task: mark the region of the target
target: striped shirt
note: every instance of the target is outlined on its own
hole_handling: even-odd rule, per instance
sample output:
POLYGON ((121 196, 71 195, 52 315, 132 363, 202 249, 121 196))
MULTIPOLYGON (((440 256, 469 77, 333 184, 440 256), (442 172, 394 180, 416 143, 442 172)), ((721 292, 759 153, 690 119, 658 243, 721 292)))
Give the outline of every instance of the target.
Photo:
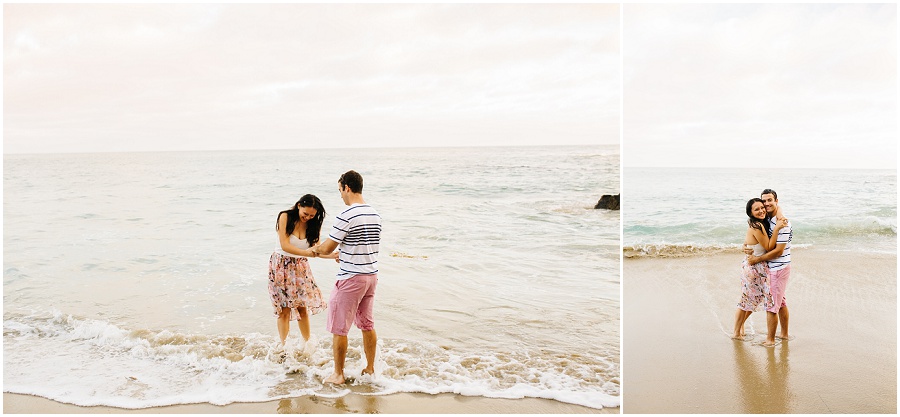
POLYGON ((337 275, 337 280, 344 280, 360 274, 374 274, 378 272, 377 261, 379 249, 381 230, 381 217, 374 208, 365 204, 354 204, 337 216, 331 231, 329 238, 338 243, 340 270, 337 275))
MULTIPOLYGON (((777 238, 776 244, 785 244, 784 251, 780 257, 768 261, 768 266, 771 271, 776 271, 786 267, 791 263, 790 252, 792 236, 792 227, 790 221, 788 221, 788 225, 779 230, 777 238)), ((773 230, 777 223, 776 217, 772 217, 770 220, 770 230, 773 230)), ((769 236, 771 239, 771 231, 769 236)))

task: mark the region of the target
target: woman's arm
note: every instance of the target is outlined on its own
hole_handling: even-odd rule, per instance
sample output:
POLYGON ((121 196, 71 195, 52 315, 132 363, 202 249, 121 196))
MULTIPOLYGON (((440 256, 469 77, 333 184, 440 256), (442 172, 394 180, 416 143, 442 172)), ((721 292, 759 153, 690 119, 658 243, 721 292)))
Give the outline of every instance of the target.
POLYGON ((300 256, 311 257, 315 257, 318 255, 311 250, 300 249, 290 243, 290 236, 286 233, 287 219, 287 213, 282 213, 278 219, 278 232, 281 249, 288 253, 300 256))
MULTIPOLYGON (((771 238, 767 238, 767 243, 763 244, 764 247, 767 253, 772 250, 776 247, 778 238, 779 231, 787 225, 787 219, 780 217, 776 217, 777 219, 776 224, 773 229, 771 238)), ((776 212, 776 216, 780 216, 780 210, 776 212)))
POLYGON ((339 253, 338 251, 334 251, 329 254, 321 254, 317 253, 317 256, 321 258, 330 259, 338 259, 339 257, 339 253))
POLYGON ((767 252, 774 248, 775 243, 777 239, 778 232, 781 227, 782 226, 776 225, 772 232, 772 235, 771 239, 765 231, 759 231, 762 236, 760 242, 766 252, 767 252))

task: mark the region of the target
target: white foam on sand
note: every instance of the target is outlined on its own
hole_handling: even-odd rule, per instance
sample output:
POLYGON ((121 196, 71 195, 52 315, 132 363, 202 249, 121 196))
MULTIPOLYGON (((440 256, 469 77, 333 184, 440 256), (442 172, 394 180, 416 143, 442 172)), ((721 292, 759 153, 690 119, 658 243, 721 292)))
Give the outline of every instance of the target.
POLYGON ((358 342, 349 346, 345 372, 349 382, 340 387, 320 383, 330 374, 333 366, 330 339, 313 336, 308 343, 292 338, 284 346, 284 360, 271 360, 279 344, 273 336, 256 333, 237 335, 205 335, 185 334, 164 330, 127 330, 105 321, 76 318, 57 311, 49 314, 9 315, 4 319, 4 392, 35 395, 82 406, 104 405, 129 409, 192 403, 228 404, 234 402, 258 402, 307 395, 338 397, 353 393, 364 395, 383 395, 401 392, 437 394, 445 393, 496 398, 543 398, 595 408, 620 406, 617 360, 581 356, 544 349, 527 351, 485 352, 457 352, 427 343, 401 340, 379 340, 374 376, 360 375, 365 360, 358 342))

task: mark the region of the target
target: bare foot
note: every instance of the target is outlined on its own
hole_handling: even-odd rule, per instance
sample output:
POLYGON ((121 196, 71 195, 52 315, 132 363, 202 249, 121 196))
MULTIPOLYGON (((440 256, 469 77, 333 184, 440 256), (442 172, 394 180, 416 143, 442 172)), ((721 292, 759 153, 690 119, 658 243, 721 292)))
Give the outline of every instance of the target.
POLYGON ((329 383, 333 384, 340 385, 344 384, 345 380, 343 376, 336 373, 333 373, 331 376, 324 380, 323 379, 323 383, 329 383))
POLYGON ((374 375, 374 369, 372 368, 366 368, 362 370, 361 373, 364 374, 374 375))
POLYGON ((775 341, 771 341, 771 342, 767 340, 761 344, 761 346, 766 347, 772 347, 776 346, 776 342, 775 341))
POLYGON ((278 363, 283 363, 286 359, 287 355, 285 351, 285 347, 283 341, 281 344, 277 345, 269 351, 268 360, 278 363))
POLYGON ((789 341, 794 339, 795 337, 792 335, 784 336, 786 335, 779 335, 781 336, 776 336, 777 339, 784 341, 789 341))

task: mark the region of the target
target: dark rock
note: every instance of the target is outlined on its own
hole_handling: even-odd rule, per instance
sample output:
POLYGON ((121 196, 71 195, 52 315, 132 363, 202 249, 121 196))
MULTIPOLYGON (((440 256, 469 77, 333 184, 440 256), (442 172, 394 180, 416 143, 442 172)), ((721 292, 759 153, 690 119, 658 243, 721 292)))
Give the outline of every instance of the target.
POLYGON ((603 195, 600 199, 597 204, 594 208, 599 209, 620 210, 620 194, 616 195, 603 195))

